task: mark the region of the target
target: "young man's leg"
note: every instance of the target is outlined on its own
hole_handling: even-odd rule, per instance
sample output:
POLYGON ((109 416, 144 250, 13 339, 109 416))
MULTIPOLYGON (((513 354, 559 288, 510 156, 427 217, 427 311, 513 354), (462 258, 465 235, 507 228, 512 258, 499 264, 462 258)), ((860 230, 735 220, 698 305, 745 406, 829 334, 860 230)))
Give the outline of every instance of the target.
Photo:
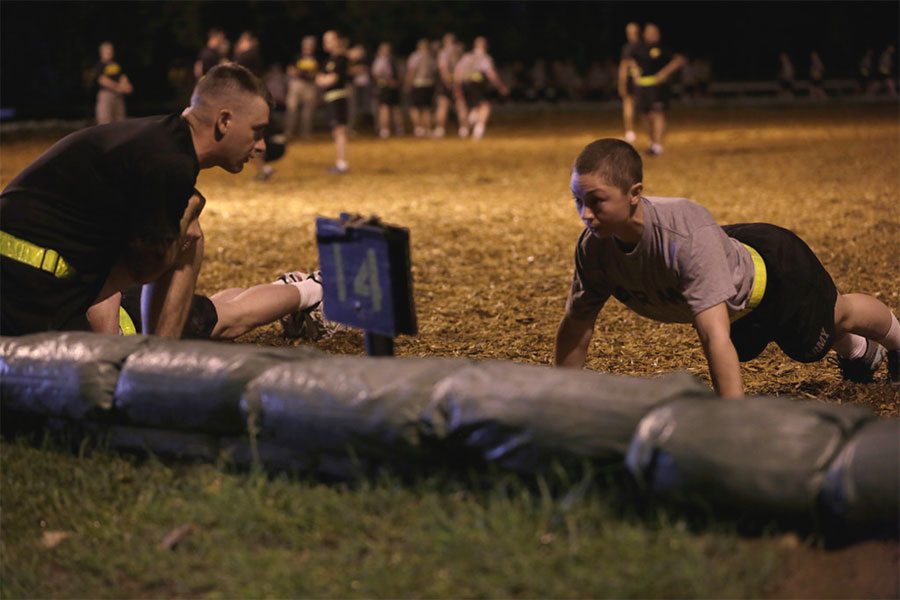
POLYGON ((650 126, 650 137, 651 139, 650 154, 655 155, 663 154, 663 142, 666 126, 665 113, 661 110, 651 110, 648 115, 650 126))
POLYGON ((900 386, 900 323, 888 307, 874 297, 862 294, 844 294, 838 296, 835 306, 835 340, 833 347, 840 357, 839 362, 843 376, 852 380, 870 380, 879 367, 883 357, 883 348, 888 353, 888 375, 892 384, 900 386))
POLYGON ((421 137, 425 134, 421 124, 421 116, 419 108, 416 106, 410 106, 409 111, 410 118, 412 123, 413 127, 414 136, 421 137))
POLYGON ((627 94, 622 97, 623 106, 622 104, 623 122, 625 133, 625 141, 632 143, 635 141, 636 137, 634 130, 634 100, 632 95, 627 94))
POLYGON ((443 137, 445 133, 447 119, 449 108, 449 98, 444 94, 440 94, 437 99, 437 105, 435 117, 436 122, 435 137, 443 137))
POLYGON ((491 104, 487 101, 482 101, 476 109, 475 116, 475 124, 472 130, 472 135, 473 139, 480 139, 483 137, 490 114, 491 110, 491 104))
POLYGON ((322 288, 320 284, 311 279, 305 279, 295 284, 274 283, 257 285, 247 289, 233 288, 219 292, 210 298, 217 312, 218 320, 210 337, 214 339, 233 339, 256 328, 273 322, 289 314, 309 308, 322 300, 322 288))

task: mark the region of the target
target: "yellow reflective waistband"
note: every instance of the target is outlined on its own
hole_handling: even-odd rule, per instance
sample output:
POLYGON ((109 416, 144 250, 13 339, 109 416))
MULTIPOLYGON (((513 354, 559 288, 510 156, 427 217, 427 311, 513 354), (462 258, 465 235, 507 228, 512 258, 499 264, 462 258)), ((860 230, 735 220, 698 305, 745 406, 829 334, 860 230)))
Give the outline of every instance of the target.
POLYGON ((18 238, 6 232, 0 231, 0 254, 14 260, 48 272, 61 279, 73 276, 76 272, 55 250, 41 247, 35 244, 18 238))
POLYGON ((413 87, 428 87, 434 85, 434 80, 429 78, 413 78, 413 87))
POLYGON ((765 294, 767 279, 767 274, 765 262, 759 253, 753 248, 746 244, 741 243, 750 253, 754 266, 754 278, 750 295, 745 309, 731 315, 730 319, 732 323, 745 316, 760 304, 765 294))
POLYGON ((347 90, 344 88, 337 89, 331 90, 322 95, 325 102, 331 102, 347 96, 347 90))
POLYGON ((658 85, 659 81, 657 75, 651 75, 649 76, 643 76, 639 77, 636 81, 637 85, 642 87, 658 85))
POLYGON ((136 335, 137 333, 134 323, 130 316, 121 305, 119 308, 119 328, 122 335, 136 335))

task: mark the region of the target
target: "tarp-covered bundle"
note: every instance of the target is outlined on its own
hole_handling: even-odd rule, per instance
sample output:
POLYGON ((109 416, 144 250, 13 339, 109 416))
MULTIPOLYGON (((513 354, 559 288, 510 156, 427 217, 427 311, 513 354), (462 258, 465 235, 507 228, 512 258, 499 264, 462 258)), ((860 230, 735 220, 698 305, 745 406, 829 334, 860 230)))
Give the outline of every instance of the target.
POLYGON ((331 357, 311 348, 261 348, 238 344, 70 333, 0 338, 0 388, 5 428, 21 413, 83 422, 105 435, 110 447, 145 449, 161 454, 216 460, 224 455, 239 464, 257 460, 268 466, 347 476, 362 464, 417 469, 460 463, 475 466, 488 463, 519 471, 539 471, 554 461, 584 460, 627 467, 645 488, 666 497, 782 517, 809 516, 818 509, 848 523, 874 523, 895 527, 898 521, 900 429, 895 421, 879 420, 863 408, 772 398, 721 401, 693 377, 682 373, 649 379, 493 361, 429 358, 331 357))

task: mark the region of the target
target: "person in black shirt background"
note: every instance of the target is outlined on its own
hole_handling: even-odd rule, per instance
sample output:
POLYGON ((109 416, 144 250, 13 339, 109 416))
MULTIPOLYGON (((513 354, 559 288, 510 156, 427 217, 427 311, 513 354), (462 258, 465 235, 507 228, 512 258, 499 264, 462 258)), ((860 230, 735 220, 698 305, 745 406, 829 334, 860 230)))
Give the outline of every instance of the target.
POLYGON ((217 166, 236 174, 256 154, 265 152, 263 134, 270 116, 266 88, 246 69, 237 65, 223 65, 213 68, 195 87, 190 106, 180 115, 148 117, 84 129, 60 140, 13 179, 0 195, 0 335, 21 335, 40 331, 82 329, 114 334, 118 331, 121 291, 134 284, 144 284, 143 332, 177 338, 183 330, 204 251, 199 217, 206 200, 195 188, 198 170, 217 166))
POLYGON ((637 68, 638 74, 636 80, 636 110, 641 114, 647 116, 651 143, 647 153, 652 156, 662 155, 663 150, 663 141, 666 128, 665 111, 668 107, 669 91, 668 78, 684 64, 684 57, 679 54, 674 54, 660 43, 661 38, 659 29, 654 23, 647 23, 643 30, 643 43, 634 50, 628 66, 637 68))
POLYGON ((126 113, 124 96, 131 94, 133 90, 131 83, 119 64, 114 60, 114 45, 110 42, 105 40, 99 47, 100 61, 95 68, 95 81, 98 89, 95 110, 97 124, 105 124, 126 119, 126 113))
POLYGON ((323 35, 323 48, 330 54, 322 71, 316 77, 316 84, 323 89, 323 98, 329 109, 331 125, 336 148, 336 163, 328 172, 336 174, 346 174, 349 168, 346 157, 348 112, 348 92, 347 88, 348 74, 348 60, 345 54, 345 44, 336 30, 328 30, 323 35))
POLYGON ((209 29, 207 44, 199 52, 198 57, 194 65, 194 74, 197 81, 212 68, 220 63, 224 57, 222 50, 226 47, 227 41, 223 30, 216 28, 209 29))

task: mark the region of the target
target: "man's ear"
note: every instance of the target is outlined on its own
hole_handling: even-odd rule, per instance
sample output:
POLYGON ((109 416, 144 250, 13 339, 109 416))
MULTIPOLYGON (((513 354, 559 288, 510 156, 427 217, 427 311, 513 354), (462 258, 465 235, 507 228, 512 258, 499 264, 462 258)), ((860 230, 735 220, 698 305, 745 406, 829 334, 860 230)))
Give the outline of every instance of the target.
POLYGON ((639 199, 641 195, 643 190, 643 186, 642 182, 637 182, 630 188, 629 192, 631 199, 632 203, 636 203, 637 199, 639 199))
POLYGON ((220 141, 225 135, 232 124, 233 116, 229 109, 224 108, 219 111, 217 116, 214 128, 215 137, 216 141, 220 141))

